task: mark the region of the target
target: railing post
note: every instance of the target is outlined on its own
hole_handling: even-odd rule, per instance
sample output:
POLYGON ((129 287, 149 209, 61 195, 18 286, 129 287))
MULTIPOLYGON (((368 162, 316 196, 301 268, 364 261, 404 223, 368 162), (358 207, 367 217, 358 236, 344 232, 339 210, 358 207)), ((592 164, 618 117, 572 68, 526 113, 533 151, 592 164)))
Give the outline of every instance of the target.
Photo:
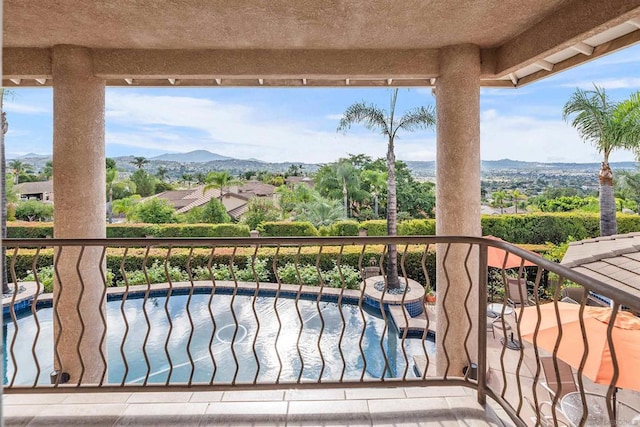
POLYGON ((487 278, 488 274, 487 259, 488 250, 486 244, 479 244, 479 252, 478 301, 479 305, 478 314, 478 377, 477 375, 478 387, 477 392, 479 404, 485 404, 486 400, 486 377, 487 369, 486 364, 487 352, 487 335, 486 331, 487 323, 486 309, 485 307, 487 300, 487 278))

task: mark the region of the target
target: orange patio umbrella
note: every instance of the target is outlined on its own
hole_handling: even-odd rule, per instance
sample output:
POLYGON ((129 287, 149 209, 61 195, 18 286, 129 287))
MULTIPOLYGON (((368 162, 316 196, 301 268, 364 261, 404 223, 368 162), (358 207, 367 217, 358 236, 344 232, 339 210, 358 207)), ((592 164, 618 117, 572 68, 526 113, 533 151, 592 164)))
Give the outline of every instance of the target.
MULTIPOLYGON (((516 255, 499 248, 488 246, 487 255, 487 265, 491 267, 508 269, 513 268, 518 268, 522 265, 527 266, 535 266, 536 264, 528 260, 524 260, 524 264, 522 264, 523 260, 522 258, 516 255), (504 261, 506 256, 506 262, 504 261)), ((500 241, 504 241, 502 239, 492 236, 484 236, 484 238, 500 241)), ((538 255, 532 252, 530 252, 534 255, 538 255)))
MULTIPOLYGON (((612 356, 607 338, 607 330, 612 314, 612 308, 584 306, 584 323, 588 352, 583 374, 595 382, 601 384, 610 385, 614 373, 612 356)), ((612 339, 619 371, 615 387, 640 391, 640 319, 629 312, 619 311, 616 316, 612 331, 612 339)), ((579 319, 580 305, 558 302, 558 310, 562 331, 557 357, 566 362, 574 368, 579 369, 583 355, 586 350, 579 319)), ((560 330, 556 315, 554 303, 539 305, 541 322, 536 341, 537 346, 553 353, 560 330)), ((533 342, 538 315, 536 306, 524 308, 520 321, 520 331, 523 339, 533 342)))

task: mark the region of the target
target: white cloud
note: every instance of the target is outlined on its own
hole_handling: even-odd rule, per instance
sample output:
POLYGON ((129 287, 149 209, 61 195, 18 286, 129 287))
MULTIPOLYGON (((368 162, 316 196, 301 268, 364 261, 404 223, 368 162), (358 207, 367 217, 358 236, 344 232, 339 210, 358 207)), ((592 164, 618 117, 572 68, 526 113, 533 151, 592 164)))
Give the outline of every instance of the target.
MULTIPOLYGON (((203 149, 238 158, 254 158, 274 162, 290 161, 313 162, 331 162, 350 153, 365 153, 374 157, 383 157, 386 152, 385 139, 371 132, 360 132, 356 129, 346 135, 318 129, 319 125, 289 118, 270 117, 268 111, 244 105, 183 96, 163 96, 143 95, 130 93, 108 93, 106 114, 109 130, 106 143, 167 151, 184 151, 203 149)), ((415 138, 398 140, 397 151, 398 158, 412 158, 413 154, 424 150, 425 139, 415 138)))
POLYGON ((41 106, 30 104, 25 104, 13 102, 6 102, 3 108, 6 112, 18 114, 51 114, 52 112, 51 110, 41 106))
MULTIPOLYGON (((601 157, 593 146, 582 141, 575 130, 570 125, 559 119, 543 119, 530 116, 518 116, 501 114, 495 110, 487 110, 481 114, 481 159, 486 160, 496 160, 506 158, 529 161, 552 162, 599 162, 601 157)), ((633 160, 632 152, 620 151, 615 154, 615 161, 633 160)))
POLYGON ((604 87, 606 89, 624 89, 631 88, 633 89, 640 88, 640 78, 630 77, 626 78, 622 78, 598 80, 597 79, 586 81, 587 80, 581 81, 564 83, 560 86, 567 87, 578 87, 582 89, 593 89, 595 84, 600 87, 604 87))
POLYGON ((343 115, 344 114, 330 114, 325 116, 325 117, 327 120, 331 120, 333 121, 342 119, 343 115))

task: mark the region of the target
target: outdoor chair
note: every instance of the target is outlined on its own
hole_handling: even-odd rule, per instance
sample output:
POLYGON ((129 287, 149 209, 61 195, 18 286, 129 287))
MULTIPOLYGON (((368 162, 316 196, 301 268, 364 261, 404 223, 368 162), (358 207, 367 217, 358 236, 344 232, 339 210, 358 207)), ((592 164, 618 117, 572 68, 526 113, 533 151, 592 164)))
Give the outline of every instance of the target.
POLYGON ((571 366, 561 360, 556 358, 558 368, 557 375, 556 372, 553 357, 540 357, 540 361, 546 381, 540 384, 550 393, 552 398, 559 394, 558 399, 560 399, 567 394, 573 392, 577 392, 578 390, 571 366), (558 383, 558 377, 560 380, 558 383))
POLYGON ((527 284, 526 279, 522 278, 507 278, 507 287, 506 291, 507 299, 507 304, 514 308, 515 316, 517 322, 517 312, 515 309, 521 306, 527 306, 534 305, 533 301, 529 298, 527 290, 527 284))
MULTIPOLYGON (((556 415, 557 425, 554 421, 553 415, 551 413, 552 407, 552 403, 548 401, 544 401, 539 403, 538 407, 536 407, 533 401, 528 397, 524 395, 524 398, 531 407, 535 413, 539 416, 539 422, 542 427, 549 427, 564 426, 568 427, 571 425, 565 421, 560 417, 564 415, 562 413, 558 408, 556 415), (549 413, 546 413, 543 408, 547 407, 551 408, 550 409, 549 413)), ((536 424, 538 418, 534 416, 531 420, 533 424, 536 424)))

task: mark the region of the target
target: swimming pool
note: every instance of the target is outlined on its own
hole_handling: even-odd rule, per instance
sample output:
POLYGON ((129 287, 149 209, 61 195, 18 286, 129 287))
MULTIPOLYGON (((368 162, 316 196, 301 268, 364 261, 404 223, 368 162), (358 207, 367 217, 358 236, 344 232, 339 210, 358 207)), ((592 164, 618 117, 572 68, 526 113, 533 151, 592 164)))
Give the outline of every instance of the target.
MULTIPOLYGON (((383 320, 379 311, 347 303, 339 305, 335 302, 263 296, 217 294, 193 295, 187 307, 188 295, 173 295, 168 299, 162 296, 150 298, 143 305, 143 298, 130 298, 125 301, 108 301, 107 306, 107 330, 108 382, 113 384, 166 383, 198 383, 265 382, 331 381, 389 377, 411 376, 414 356, 435 353, 433 341, 399 337, 391 319, 383 320)), ((37 371, 32 349, 37 329, 34 317, 29 312, 18 319, 18 334, 13 350, 10 346, 17 330, 12 322, 6 322, 4 329, 5 348, 3 381, 6 385, 15 378, 14 384, 33 384, 37 371), (7 354, 6 350, 12 351, 18 361, 18 369, 7 354)), ((49 375, 53 368, 53 308, 43 308, 36 311, 41 330, 35 346, 40 371, 38 383, 50 383, 49 375)))

